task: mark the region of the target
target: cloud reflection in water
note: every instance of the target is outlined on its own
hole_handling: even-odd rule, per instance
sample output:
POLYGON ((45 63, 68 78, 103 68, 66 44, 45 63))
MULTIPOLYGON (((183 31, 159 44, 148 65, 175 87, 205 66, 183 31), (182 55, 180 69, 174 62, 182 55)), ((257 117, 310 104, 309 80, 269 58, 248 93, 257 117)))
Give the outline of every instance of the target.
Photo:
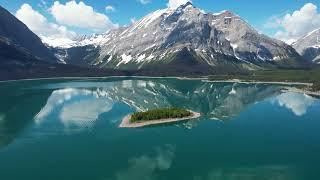
POLYGON ((94 99, 83 100, 72 103, 65 105, 62 109, 59 117, 63 124, 67 127, 69 127, 73 125, 80 127, 88 127, 94 124, 94 121, 97 120, 99 115, 112 109, 112 104, 104 99, 98 99, 92 98, 94 99))
POLYGON ((75 89, 71 88, 58 90, 53 91, 46 104, 36 116, 34 121, 38 124, 42 123, 50 116, 55 117, 55 113, 58 113, 57 117, 65 127, 69 127, 73 126, 80 127, 91 127, 98 118, 100 114, 110 111, 112 109, 113 103, 110 99, 104 97, 100 97, 96 91, 87 90, 83 89, 75 89))
POLYGON ((0 124, 4 121, 6 116, 5 115, 0 113, 0 124))
POLYGON ((143 155, 139 157, 135 157, 131 159, 129 159, 129 164, 128 168, 120 171, 115 174, 114 178, 108 179, 106 180, 150 180, 157 179, 157 175, 162 171, 168 170, 171 166, 174 157, 175 151, 175 147, 171 145, 166 145, 166 146, 159 148, 156 149, 156 153, 153 155, 143 155))
POLYGON ((306 114, 307 110, 316 100, 316 99, 312 97, 305 94, 291 92, 287 92, 287 93, 280 94, 280 95, 276 97, 276 100, 281 107, 285 107, 290 110, 297 116, 301 116, 305 114, 306 114))
POLYGON ((196 176, 192 179, 194 180, 261 180, 259 179, 266 180, 295 180, 300 179, 298 172, 297 174, 297 169, 293 168, 289 166, 284 166, 272 165, 270 166, 264 166, 250 167, 244 168, 246 167, 236 168, 217 168, 210 171, 207 175, 203 176, 196 176))

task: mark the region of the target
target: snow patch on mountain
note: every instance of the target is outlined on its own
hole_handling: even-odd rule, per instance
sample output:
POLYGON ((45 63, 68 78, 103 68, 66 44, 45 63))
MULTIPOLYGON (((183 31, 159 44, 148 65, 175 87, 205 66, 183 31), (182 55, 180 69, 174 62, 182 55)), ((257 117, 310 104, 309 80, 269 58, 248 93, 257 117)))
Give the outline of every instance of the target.
POLYGON ((74 46, 77 42, 77 41, 72 40, 68 38, 54 38, 43 36, 40 37, 43 43, 48 45, 49 46, 56 48, 58 47, 63 48, 69 48, 74 46))
POLYGON ((111 38, 108 33, 104 33, 106 34, 94 34, 89 36, 87 35, 77 37, 73 39, 65 38, 54 38, 42 36, 40 37, 43 43, 44 43, 51 47, 58 48, 67 48, 83 46, 90 45, 98 46, 107 43, 110 39, 111 41, 111 38))

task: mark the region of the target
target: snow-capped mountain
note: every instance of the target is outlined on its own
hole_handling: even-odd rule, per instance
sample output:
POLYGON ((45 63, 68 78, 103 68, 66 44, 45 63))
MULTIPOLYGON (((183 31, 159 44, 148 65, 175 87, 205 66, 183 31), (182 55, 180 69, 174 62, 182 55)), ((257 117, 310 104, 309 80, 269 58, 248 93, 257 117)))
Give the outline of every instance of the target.
POLYGON ((107 36, 107 33, 102 33, 104 34, 99 34, 85 35, 79 36, 72 39, 67 38, 63 38, 47 37, 43 36, 41 37, 42 41, 42 42, 51 47, 58 48, 63 48, 63 49, 75 47, 91 45, 98 46, 105 44, 106 42, 110 40, 107 36))
POLYGON ((302 55, 305 59, 318 63, 320 63, 320 29, 317 29, 312 31, 298 40, 294 43, 292 45, 297 51, 300 55, 302 55))
MULTIPOLYGON (((198 70, 211 70, 215 71, 228 68, 231 71, 242 69, 259 69, 265 65, 275 65, 279 64, 289 66, 299 63, 299 55, 292 47, 278 40, 273 39, 259 33, 254 29, 245 21, 238 16, 229 11, 224 11, 220 13, 205 13, 201 10, 195 7, 190 2, 175 9, 168 9, 158 10, 146 16, 128 27, 121 28, 102 35, 96 35, 92 37, 86 37, 77 41, 72 47, 76 47, 79 51, 88 51, 92 52, 92 46, 99 49, 91 59, 85 56, 85 60, 77 58, 78 61, 84 61, 90 65, 101 67, 105 67, 123 69, 154 69, 154 67, 167 69, 174 68, 198 70), (89 44, 91 50, 86 49, 89 44), (79 48, 82 46, 86 48, 79 48)), ((67 55, 69 50, 65 48, 64 55, 58 55, 65 58, 66 63, 73 61, 74 57, 67 55)))

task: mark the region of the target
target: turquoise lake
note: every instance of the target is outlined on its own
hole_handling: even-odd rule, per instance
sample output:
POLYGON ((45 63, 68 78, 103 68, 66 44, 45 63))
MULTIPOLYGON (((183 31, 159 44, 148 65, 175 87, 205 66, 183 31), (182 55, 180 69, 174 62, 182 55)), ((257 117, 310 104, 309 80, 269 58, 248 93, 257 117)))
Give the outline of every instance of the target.
POLYGON ((87 79, 64 79, 0 82, 0 180, 7 180, 239 180, 318 180, 320 176, 320 99, 303 94, 282 91, 283 86, 260 84, 219 83, 203 82, 199 80, 184 80, 160 78, 121 78, 87 79), (201 113, 201 118, 179 123, 135 129, 123 129, 118 127, 123 117, 133 112, 151 109, 160 107, 178 107, 185 108, 201 113))

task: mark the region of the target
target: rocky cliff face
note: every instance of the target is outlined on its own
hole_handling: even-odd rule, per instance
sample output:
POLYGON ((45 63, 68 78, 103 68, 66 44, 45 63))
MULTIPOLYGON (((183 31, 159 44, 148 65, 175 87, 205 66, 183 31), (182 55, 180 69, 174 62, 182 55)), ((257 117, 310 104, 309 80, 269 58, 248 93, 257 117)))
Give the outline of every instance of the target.
POLYGON ((320 29, 317 29, 313 31, 304 36, 294 43, 293 42, 293 46, 297 51, 298 53, 308 60, 316 63, 320 63, 320 29))

